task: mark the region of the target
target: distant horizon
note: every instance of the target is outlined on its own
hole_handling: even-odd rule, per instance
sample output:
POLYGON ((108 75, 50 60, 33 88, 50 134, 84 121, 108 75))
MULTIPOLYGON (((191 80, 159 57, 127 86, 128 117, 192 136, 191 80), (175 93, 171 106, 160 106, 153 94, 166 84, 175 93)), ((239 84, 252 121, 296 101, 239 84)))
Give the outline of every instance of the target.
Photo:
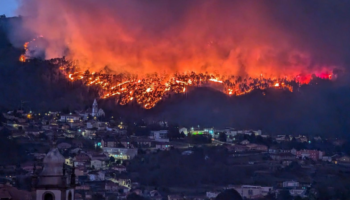
POLYGON ((18 9, 18 4, 17 0, 1 0, 0 3, 0 15, 7 15, 5 16, 10 17, 19 16, 16 13, 17 7, 18 9))

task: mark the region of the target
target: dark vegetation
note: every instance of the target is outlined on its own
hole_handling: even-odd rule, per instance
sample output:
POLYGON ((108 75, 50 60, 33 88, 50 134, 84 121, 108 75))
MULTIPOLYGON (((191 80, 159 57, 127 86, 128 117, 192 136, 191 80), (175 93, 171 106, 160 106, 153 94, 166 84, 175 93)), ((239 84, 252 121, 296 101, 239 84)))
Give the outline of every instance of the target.
POLYGON ((233 189, 229 189, 231 190, 226 190, 219 194, 215 199, 216 200, 242 200, 242 198, 238 192, 233 189))
POLYGON ((23 146, 19 145, 16 140, 12 140, 8 138, 10 136, 10 132, 8 129, 4 128, 5 129, 0 130, 0 165, 9 165, 7 164, 17 165, 22 162, 25 161, 25 157, 26 157, 23 146))
MULTIPOLYGON (((298 134, 345 137, 350 130, 350 88, 346 81, 346 74, 340 74, 337 81, 332 81, 317 79, 313 80, 311 84, 296 88, 293 93, 278 90, 256 91, 240 97, 229 97, 218 91, 208 88, 189 88, 189 92, 185 95, 173 95, 169 98, 161 102, 154 108, 150 110, 145 110, 134 104, 126 106, 117 106, 114 99, 99 100, 99 105, 106 110, 108 114, 129 118, 131 123, 134 119, 165 120, 177 122, 181 125, 190 126, 194 125, 221 127, 229 126, 237 128, 244 128, 261 129, 264 133, 273 134, 298 134)), ((0 76, 0 110, 13 109, 22 105, 27 109, 38 110, 70 110, 81 109, 91 105, 92 100, 98 96, 96 88, 91 87, 87 88, 78 82, 68 82, 64 76, 59 73, 58 67, 47 61, 34 60, 28 63, 20 63, 18 59, 23 50, 16 48, 9 42, 6 32, 10 31, 9 19, 2 19, 0 23, 0 76)))

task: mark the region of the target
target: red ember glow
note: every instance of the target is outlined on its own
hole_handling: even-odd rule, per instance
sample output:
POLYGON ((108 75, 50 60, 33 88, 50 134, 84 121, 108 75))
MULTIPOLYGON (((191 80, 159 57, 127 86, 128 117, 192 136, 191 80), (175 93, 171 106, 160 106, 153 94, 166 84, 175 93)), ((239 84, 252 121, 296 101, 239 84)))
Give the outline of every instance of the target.
MULTIPOLYGON (((30 0, 22 2, 20 14, 31 17, 23 19, 24 26, 31 32, 44 35, 46 44, 43 50, 47 59, 64 57, 77 64, 61 65, 62 73, 66 73, 68 79, 72 81, 80 81, 89 86, 100 86, 101 98, 117 97, 119 104, 124 105, 132 101, 137 103, 148 109, 154 107, 158 102, 171 93, 185 93, 188 87, 215 85, 228 95, 235 96, 246 94, 254 90, 270 88, 293 91, 292 83, 307 84, 312 80, 312 73, 321 78, 331 79, 333 67, 323 63, 319 63, 313 59, 313 53, 287 30, 283 28, 262 1, 220 0, 156 0, 150 1, 128 0, 101 0, 97 1, 75 0, 30 0)), ((23 46, 29 58, 32 51, 28 51, 29 42, 23 46)), ((26 58, 21 56, 21 61, 26 58)))

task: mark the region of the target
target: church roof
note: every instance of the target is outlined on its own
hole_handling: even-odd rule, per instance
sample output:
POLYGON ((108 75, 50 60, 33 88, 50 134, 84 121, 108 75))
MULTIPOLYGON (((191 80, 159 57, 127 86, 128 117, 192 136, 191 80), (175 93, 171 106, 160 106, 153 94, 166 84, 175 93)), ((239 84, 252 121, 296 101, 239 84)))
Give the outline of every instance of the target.
POLYGON ((43 161, 44 166, 43 170, 40 174, 39 179, 39 185, 54 185, 58 186, 62 185, 66 181, 62 181, 63 173, 63 167, 65 162, 65 158, 62 156, 57 148, 53 148, 50 152, 48 152, 43 161))
POLYGON ((93 105, 98 105, 96 99, 94 99, 93 105))
POLYGON ((57 175, 62 175, 63 164, 65 163, 65 159, 60 153, 58 149, 59 148, 55 148, 48 152, 43 161, 44 165, 44 168, 41 174, 42 175, 48 175, 52 176, 57 175))

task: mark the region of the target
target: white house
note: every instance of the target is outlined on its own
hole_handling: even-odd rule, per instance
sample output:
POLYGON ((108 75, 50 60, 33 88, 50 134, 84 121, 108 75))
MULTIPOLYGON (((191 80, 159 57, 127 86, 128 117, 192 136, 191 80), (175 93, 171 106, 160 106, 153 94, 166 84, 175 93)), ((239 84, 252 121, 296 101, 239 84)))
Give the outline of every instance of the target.
POLYGON ((180 128, 179 129, 179 133, 183 133, 182 132, 187 136, 188 132, 187 128, 183 127, 182 127, 180 128))
POLYGON ((107 152, 109 156, 113 156, 114 158, 124 160, 128 160, 132 159, 137 155, 138 149, 134 148, 119 148, 107 147, 103 147, 103 150, 106 154, 107 152))
POLYGON ((250 185, 240 185, 242 186, 237 186, 233 188, 244 198, 247 199, 255 199, 260 198, 267 195, 270 191, 271 193, 273 189, 272 187, 266 187, 250 185))
POLYGON ((151 131, 150 138, 156 141, 161 142, 169 142, 168 134, 168 130, 161 130, 157 131, 151 131))
POLYGON ((282 184, 282 185, 284 188, 289 187, 290 188, 299 187, 299 182, 293 180, 291 181, 284 181, 282 184))
POLYGON ((91 167, 92 167, 97 170, 102 169, 106 168, 105 167, 105 161, 100 159, 92 159, 91 162, 91 167))
POLYGON ((294 189, 290 189, 289 192, 291 195, 291 196, 295 197, 297 196, 303 197, 307 196, 305 195, 306 193, 306 189, 300 188, 296 188, 294 189))
POLYGON ((206 193, 206 197, 210 199, 214 199, 221 193, 218 191, 209 191, 207 192, 206 193))

